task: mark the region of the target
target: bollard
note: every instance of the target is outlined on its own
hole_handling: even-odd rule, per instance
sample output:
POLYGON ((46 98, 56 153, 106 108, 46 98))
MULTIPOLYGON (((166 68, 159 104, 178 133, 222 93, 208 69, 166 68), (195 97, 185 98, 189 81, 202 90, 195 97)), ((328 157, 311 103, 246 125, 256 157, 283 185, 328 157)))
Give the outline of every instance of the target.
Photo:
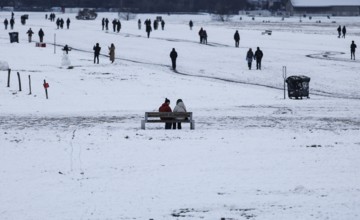
POLYGON ((10 79, 11 69, 8 69, 8 80, 7 87, 10 87, 10 79))
POLYGON ((29 81, 29 95, 33 94, 32 93, 31 86, 31 77, 32 76, 28 75, 29 81))
POLYGON ((45 91, 46 95, 46 99, 48 99, 48 93, 47 89, 49 88, 49 84, 45 81, 47 80, 44 80, 44 84, 43 84, 45 91))
POLYGON ((18 79, 19 85, 19 91, 22 91, 21 86, 21 80, 19 72, 17 72, 18 79))

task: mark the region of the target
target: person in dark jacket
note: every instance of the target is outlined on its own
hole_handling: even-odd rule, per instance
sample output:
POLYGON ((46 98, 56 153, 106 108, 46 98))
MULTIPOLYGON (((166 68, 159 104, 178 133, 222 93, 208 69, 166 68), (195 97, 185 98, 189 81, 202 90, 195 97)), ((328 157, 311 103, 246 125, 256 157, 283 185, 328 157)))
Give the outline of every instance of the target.
POLYGON ((99 57, 101 49, 101 46, 100 48, 99 43, 95 43, 97 44, 93 47, 94 53, 94 64, 95 64, 97 60, 97 64, 99 64, 99 57))
POLYGON ((6 31, 9 23, 7 19, 5 17, 4 23, 5 29, 6 31))
POLYGON ((113 26, 113 32, 116 32, 117 20, 115 19, 114 18, 112 22, 113 26))
POLYGON ((170 53, 170 57, 172 62, 172 66, 173 70, 176 70, 176 63, 177 55, 178 57, 176 50, 175 52, 175 48, 174 47, 170 53))
POLYGON ((121 24, 120 20, 117 20, 116 29, 117 29, 117 33, 119 33, 121 29, 121 24))
POLYGON ((10 25, 11 31, 14 27, 15 22, 14 18, 11 18, 10 21, 10 25))
POLYGON ((248 63, 248 67, 250 71, 252 66, 252 61, 254 56, 253 52, 251 48, 250 47, 247 53, 246 58, 246 59, 248 63))
POLYGON ((234 35, 235 45, 235 47, 239 47, 240 37, 240 35, 237 29, 234 35))
POLYGON ((109 21, 107 17, 105 20, 105 27, 107 31, 108 29, 109 21))
POLYGON ((189 24, 190 30, 192 30, 193 25, 193 21, 191 20, 190 19, 189 24))
POLYGON ((263 52, 261 51, 259 47, 257 47, 257 49, 254 55, 254 59, 256 60, 256 68, 261 70, 261 61, 263 56, 263 52))
POLYGON ((32 36, 34 33, 30 27, 28 31, 27 31, 29 44, 30 43, 32 42, 32 36))
POLYGON ((71 52, 71 48, 69 48, 67 44, 66 44, 62 50, 63 50, 67 55, 70 50, 71 52))
POLYGON ((102 26, 102 30, 104 30, 105 24, 105 18, 102 18, 102 24, 101 22, 102 26))
POLYGON ((203 43, 203 29, 202 26, 198 33, 200 38, 200 43, 203 43))
POLYGON ((70 25, 71 22, 69 18, 68 17, 66 21, 67 29, 69 29, 70 25))
POLYGON ((162 30, 164 30, 165 24, 164 20, 162 20, 161 23, 162 30))
POLYGON ((138 19, 138 29, 141 30, 141 19, 138 19))
POLYGON ((353 40, 352 43, 350 47, 351 51, 351 59, 354 59, 355 61, 355 51, 357 47, 357 46, 354 42, 353 40))
POLYGON ((150 36, 150 32, 152 31, 151 22, 150 25, 147 21, 146 26, 146 30, 148 39, 150 36))
POLYGON ((40 28, 39 32, 38 33, 39 39, 42 44, 43 41, 44 33, 42 29, 40 28))
POLYGON ((341 36, 341 26, 339 25, 338 29, 337 27, 338 34, 338 38, 342 37, 341 36))
MULTIPOLYGON (((166 98, 164 103, 159 107, 159 112, 172 112, 172 110, 170 106, 169 107, 170 103, 170 100, 166 98)), ((171 129, 172 125, 172 123, 165 122, 165 129, 171 129)), ((173 129, 176 129, 176 125, 175 122, 173 125, 173 129)), ((166 120, 170 118, 168 118, 159 118, 162 120, 166 120)))
POLYGON ((345 38, 346 32, 346 28, 347 27, 343 26, 342 31, 343 36, 341 37, 345 38))

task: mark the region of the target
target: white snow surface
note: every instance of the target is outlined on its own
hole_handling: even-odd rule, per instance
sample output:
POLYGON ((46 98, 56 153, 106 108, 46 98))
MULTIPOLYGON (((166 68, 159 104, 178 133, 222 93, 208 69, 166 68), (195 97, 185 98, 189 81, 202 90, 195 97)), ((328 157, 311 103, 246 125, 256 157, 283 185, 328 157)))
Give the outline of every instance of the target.
MULTIPOLYGON (((111 22, 118 14, 101 13, 95 21, 77 21, 74 14, 56 14, 64 19, 71 17, 70 29, 56 29, 55 23, 45 20, 45 13, 30 13, 26 25, 20 25, 21 12, 16 12, 15 30, 0 30, 0 60, 7 62, 11 69, 10 87, 7 87, 7 70, 0 73, 0 219, 155 219, 245 219, 268 220, 338 219, 355 220, 360 219, 360 92, 359 88, 360 78, 359 61, 350 61, 350 44, 353 39, 359 46, 360 18, 334 17, 330 19, 319 17, 299 22, 298 18, 257 18, 253 21, 245 16, 240 22, 239 15, 226 23, 213 21, 209 15, 161 15, 166 22, 165 30, 152 31, 148 40, 144 28, 137 30, 137 19, 156 18, 156 14, 140 14, 135 20, 123 21, 120 34, 101 30, 101 19, 107 16, 111 22), (170 98, 172 108, 180 97, 189 111, 193 112, 197 128, 191 131, 188 124, 183 124, 183 130, 164 130, 164 124, 146 124, 146 131, 139 128, 146 111, 156 111, 166 98, 170 98), (310 99, 292 100, 283 98, 283 66, 287 67, 287 75, 305 75, 310 77, 310 99), (248 70, 245 58, 247 49, 260 47, 264 53, 262 70, 248 70), (46 48, 35 47, 35 42, 28 44, 26 33, 30 26, 36 33, 32 38, 38 41, 37 32, 41 27, 45 33, 46 48), (61 65, 63 53, 61 49, 66 43, 73 49, 69 52, 70 68, 61 65), (178 51, 177 72, 172 71, 169 54, 173 47, 178 51), (98 42, 102 48, 99 64, 94 64, 92 47, 98 42), (208 45, 199 44, 198 31, 202 26, 208 32, 208 45), (346 25, 348 32, 346 38, 337 38, 337 25, 346 25), (115 61, 112 65, 107 55, 111 43, 116 44, 115 61), (19 31, 20 43, 10 43, 8 31, 19 31), (234 30, 239 30, 241 37, 240 48, 235 48, 233 38, 234 30), (45 99, 44 80, 49 83, 48 94, 50 99, 45 99), (17 71, 22 79, 22 91, 19 91, 17 71), (194 21, 193 31, 187 27, 190 19, 194 21), (262 35, 263 30, 273 30, 272 35, 262 35), (28 76, 31 76, 31 94, 30 89, 28 76)), ((0 12, 0 21, 10 17, 10 12, 0 12)))

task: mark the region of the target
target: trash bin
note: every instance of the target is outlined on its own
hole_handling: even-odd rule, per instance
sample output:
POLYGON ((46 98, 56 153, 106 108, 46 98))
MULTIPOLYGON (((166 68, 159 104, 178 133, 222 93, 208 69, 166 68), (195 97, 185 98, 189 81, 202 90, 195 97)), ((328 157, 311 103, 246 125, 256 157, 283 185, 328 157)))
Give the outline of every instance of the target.
POLYGON ((22 15, 21 18, 21 24, 24 25, 26 24, 26 20, 28 19, 28 15, 26 14, 24 15, 22 15))
POLYGON ((9 32, 10 39, 10 43, 16 42, 19 43, 19 41, 18 32, 9 32))
POLYGON ((306 76, 300 75, 302 76, 289 76, 286 80, 288 91, 288 97, 297 99, 300 98, 305 97, 309 98, 309 86, 310 78, 306 76))

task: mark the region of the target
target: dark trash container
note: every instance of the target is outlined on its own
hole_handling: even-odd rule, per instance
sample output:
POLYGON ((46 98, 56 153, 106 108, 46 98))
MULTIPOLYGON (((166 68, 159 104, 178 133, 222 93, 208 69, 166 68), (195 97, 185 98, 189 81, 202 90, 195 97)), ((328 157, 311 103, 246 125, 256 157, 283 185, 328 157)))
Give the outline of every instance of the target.
POLYGON ((305 97, 309 98, 309 86, 310 78, 306 76, 291 76, 287 78, 286 81, 288 88, 288 97, 297 99, 300 98, 305 97))
POLYGON ((19 39, 18 32, 9 32, 10 39, 10 43, 14 43, 15 42, 19 43, 19 39))
POLYGON ((21 24, 24 25, 26 24, 26 20, 28 19, 28 15, 26 14, 24 15, 22 15, 21 18, 21 24))

